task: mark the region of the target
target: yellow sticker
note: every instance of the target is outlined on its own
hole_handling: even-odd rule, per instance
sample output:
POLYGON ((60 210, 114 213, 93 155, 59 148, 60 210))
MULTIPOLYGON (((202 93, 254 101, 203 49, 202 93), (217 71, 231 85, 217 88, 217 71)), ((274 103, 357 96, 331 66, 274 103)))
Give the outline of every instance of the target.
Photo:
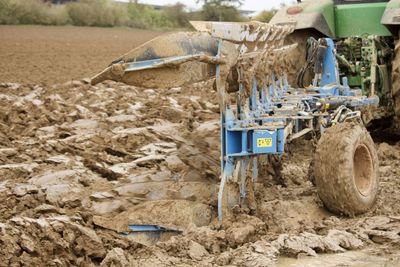
POLYGON ((257 147, 272 147, 272 138, 258 138, 257 141, 257 147))

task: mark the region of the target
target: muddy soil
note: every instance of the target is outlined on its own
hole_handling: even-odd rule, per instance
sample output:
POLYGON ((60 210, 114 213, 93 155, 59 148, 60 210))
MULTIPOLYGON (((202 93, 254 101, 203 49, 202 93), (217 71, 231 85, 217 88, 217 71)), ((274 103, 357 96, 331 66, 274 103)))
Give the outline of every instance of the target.
POLYGON ((164 33, 125 28, 109 28, 58 26, 54 27, 32 26, 8 26, 0 25, 0 81, 30 83, 45 83, 52 84, 56 82, 64 82, 85 77, 89 77, 106 66, 113 60, 135 47, 164 33))
POLYGON ((262 171, 254 187, 257 205, 254 210, 234 208, 230 219, 219 225, 216 218, 216 198, 219 180, 219 110, 216 93, 208 82, 186 87, 169 89, 144 89, 108 81, 91 87, 88 79, 78 79, 66 83, 36 84, 33 77, 29 83, 15 83, 2 77, 0 89, 0 266, 322 266, 398 266, 400 262, 400 143, 389 140, 376 143, 380 160, 381 186, 379 197, 374 209, 364 215, 351 218, 333 215, 324 208, 308 178, 308 170, 313 151, 313 143, 308 140, 300 140, 292 144, 282 163, 282 170, 279 174, 268 166, 262 171), (171 233, 161 236, 141 236, 128 233, 128 224, 154 224, 182 231, 182 234, 171 233))
POLYGON ((107 267, 117 263, 123 266, 148 266, 197 265, 272 266, 280 256, 296 257, 315 256, 319 253, 336 253, 372 247, 390 259, 390 254, 398 251, 400 236, 399 173, 400 145, 377 144, 381 163, 381 192, 375 209, 365 215, 353 218, 338 217, 326 211, 317 197, 315 189, 308 180, 308 168, 313 149, 311 141, 302 140, 292 145, 291 150, 284 158, 280 181, 266 172, 260 176, 256 186, 257 209, 252 213, 245 209, 234 209, 234 220, 226 221, 221 228, 216 222, 216 198, 219 172, 218 109, 215 92, 206 83, 186 88, 144 90, 111 82, 93 86, 84 80, 46 87, 9 83, 1 83, 0 194, 1 262, 7 265, 37 265, 50 264, 58 266, 100 264, 107 267), (128 224, 155 224, 181 230, 183 234, 154 244, 135 237, 122 235, 128 230, 128 224))

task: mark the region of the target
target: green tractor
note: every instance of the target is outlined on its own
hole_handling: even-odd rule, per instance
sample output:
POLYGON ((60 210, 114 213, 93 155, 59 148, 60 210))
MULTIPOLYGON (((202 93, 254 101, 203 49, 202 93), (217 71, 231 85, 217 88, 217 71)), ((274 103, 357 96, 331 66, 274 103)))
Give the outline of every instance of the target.
POLYGON ((283 8, 272 18, 271 23, 279 25, 293 24, 296 30, 287 40, 291 43, 298 42, 298 46, 291 56, 292 67, 288 77, 291 84, 301 87, 310 84, 312 73, 311 65, 312 55, 313 38, 330 37, 334 39, 337 53, 336 55, 339 66, 340 76, 347 77, 350 87, 362 89, 364 95, 377 94, 380 98, 380 107, 376 110, 364 112, 364 122, 368 123, 372 121, 393 118, 394 126, 399 129, 400 113, 400 44, 399 40, 400 20, 400 0, 321 0, 317 1, 310 0, 306 1, 300 1, 295 5, 283 8))

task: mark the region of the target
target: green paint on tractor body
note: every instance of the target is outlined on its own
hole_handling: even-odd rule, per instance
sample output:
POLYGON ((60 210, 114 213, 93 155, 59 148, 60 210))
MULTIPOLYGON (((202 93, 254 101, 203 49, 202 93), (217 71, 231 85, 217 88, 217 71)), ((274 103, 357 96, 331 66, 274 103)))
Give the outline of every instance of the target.
POLYGON ((335 19, 335 38, 343 38, 355 36, 377 35, 380 36, 392 36, 391 32, 385 26, 381 24, 381 19, 386 8, 387 3, 381 3, 354 4, 336 5, 334 9, 335 19))
POLYGON ((274 24, 293 24, 296 30, 303 30, 311 37, 319 38, 321 34, 335 40, 336 53, 341 77, 347 77, 350 87, 361 89, 364 95, 369 95, 373 92, 379 95, 383 109, 392 105, 392 94, 392 61, 395 56, 394 52, 395 42, 399 39, 400 21, 400 0, 306 0, 294 5, 282 8, 270 21, 274 24))
POLYGON ((322 0, 318 1, 312 0, 307 0, 292 6, 286 7, 278 11, 271 21, 274 24, 284 24, 291 23, 296 25, 296 29, 315 29, 327 36, 335 38, 345 38, 355 36, 377 35, 378 36, 391 36, 390 27, 400 25, 400 0, 385 1, 373 0, 358 1, 344 0, 322 0), (297 12, 292 12, 297 9, 297 12))

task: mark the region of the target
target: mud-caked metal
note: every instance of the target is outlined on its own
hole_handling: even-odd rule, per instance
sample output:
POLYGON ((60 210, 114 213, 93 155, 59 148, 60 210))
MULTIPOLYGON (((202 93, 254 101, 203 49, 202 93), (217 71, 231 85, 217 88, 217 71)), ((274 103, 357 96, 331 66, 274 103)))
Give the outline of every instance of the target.
MULTIPOLYGON (((307 88, 293 88, 288 85, 284 76, 276 80, 273 74, 270 86, 258 86, 256 77, 253 81, 253 85, 250 97, 242 98, 243 92, 238 91, 236 105, 226 105, 221 119, 222 161, 222 179, 219 197, 219 219, 222 220, 222 209, 224 186, 230 180, 239 181, 241 195, 238 202, 242 204, 247 195, 246 183, 248 169, 252 168, 253 180, 257 179, 257 158, 264 155, 283 155, 286 143, 312 132, 319 132, 323 134, 326 129, 334 125, 354 121, 361 124, 361 114, 360 109, 367 107, 375 107, 379 105, 379 97, 373 94, 363 95, 361 89, 351 89, 347 83, 347 79, 343 78, 341 83, 337 65, 335 48, 332 39, 320 39, 317 49, 323 50, 323 59, 315 64, 321 63, 320 73, 316 73, 313 85, 307 88)), ((347 214, 359 213, 352 211, 350 206, 347 210, 337 208, 332 210, 347 214)), ((372 200, 370 208, 377 192, 373 190, 373 196, 369 196, 372 200)), ((327 163, 319 161, 317 166, 327 163)), ((336 189, 335 194, 341 194, 336 189)), ((243 90, 244 84, 239 86, 243 90)), ((348 161, 354 160, 351 156, 348 161)), ((346 174, 351 177, 351 173, 346 174)))
MULTIPOLYGON (((380 108, 369 112, 369 121, 386 120, 391 120, 396 131, 400 131, 400 45, 399 41, 400 19, 400 0, 322 0, 318 1, 310 0, 303 0, 296 4, 281 8, 270 22, 277 25, 292 25, 296 31, 289 37, 290 41, 299 42, 298 50, 292 55, 307 55, 307 38, 312 37, 316 38, 325 37, 334 38, 337 50, 339 69, 342 76, 347 76, 350 88, 360 88, 364 91, 374 90, 381 100, 380 108)), ((296 81, 301 87, 307 84, 302 82, 307 79, 307 75, 297 76, 303 66, 307 64, 306 56, 299 59, 293 60, 291 64, 294 70, 289 78, 292 82, 296 81)))
MULTIPOLYGON (((375 107, 379 105, 379 98, 374 91, 364 92, 360 89, 350 87, 347 78, 340 76, 335 45, 331 38, 312 39, 314 52, 317 56, 313 62, 315 75, 312 84, 305 88, 291 87, 286 78, 287 65, 285 61, 289 50, 296 49, 296 45, 284 45, 285 37, 293 31, 293 26, 279 26, 256 22, 248 23, 223 23, 197 22, 193 25, 201 32, 197 34, 189 33, 179 35, 182 41, 175 43, 177 47, 168 52, 161 49, 159 53, 164 53, 165 57, 153 58, 145 57, 137 51, 131 52, 114 62, 105 71, 94 77, 92 82, 96 83, 106 79, 112 79, 135 85, 150 86, 148 82, 143 82, 143 76, 162 84, 165 74, 181 73, 179 77, 183 77, 184 81, 171 77, 166 82, 168 87, 180 86, 187 83, 215 77, 215 85, 219 101, 221 118, 221 179, 218 197, 218 215, 221 222, 224 207, 229 208, 236 205, 251 206, 248 199, 254 199, 254 192, 250 187, 258 178, 258 160, 270 155, 282 155, 285 151, 285 146, 293 140, 314 133, 324 134, 325 130, 335 125, 352 122, 356 125, 362 125, 362 110, 366 107, 375 107), (206 70, 201 77, 190 77, 197 73, 198 67, 206 70), (226 192, 229 184, 235 184, 236 192, 226 192), (213 45, 196 45, 196 37, 201 44, 213 45), (183 40, 183 35, 192 39, 183 40), (188 44, 190 49, 181 49, 188 44)), ((139 52, 159 50, 160 40, 156 39, 139 48, 139 52)), ((361 185, 365 185, 362 174, 356 175, 355 181, 352 172, 352 166, 359 167, 358 161, 347 169, 350 179, 361 185)), ((348 214, 352 213, 352 206, 342 207, 333 205, 331 210, 348 214)), ((368 190, 355 186, 355 190, 361 188, 363 193, 370 192, 369 198, 375 200, 377 190, 368 190)), ((377 177, 367 176, 375 181, 377 177)), ((372 162, 376 157, 368 157, 372 162)), ((318 162, 317 167, 325 162, 318 162)), ((371 166, 377 166, 375 161, 371 166)), ((356 213, 364 210, 358 209, 356 213)), ((374 168, 371 173, 376 173, 374 168)), ((168 40, 171 36, 162 40, 168 40)))

